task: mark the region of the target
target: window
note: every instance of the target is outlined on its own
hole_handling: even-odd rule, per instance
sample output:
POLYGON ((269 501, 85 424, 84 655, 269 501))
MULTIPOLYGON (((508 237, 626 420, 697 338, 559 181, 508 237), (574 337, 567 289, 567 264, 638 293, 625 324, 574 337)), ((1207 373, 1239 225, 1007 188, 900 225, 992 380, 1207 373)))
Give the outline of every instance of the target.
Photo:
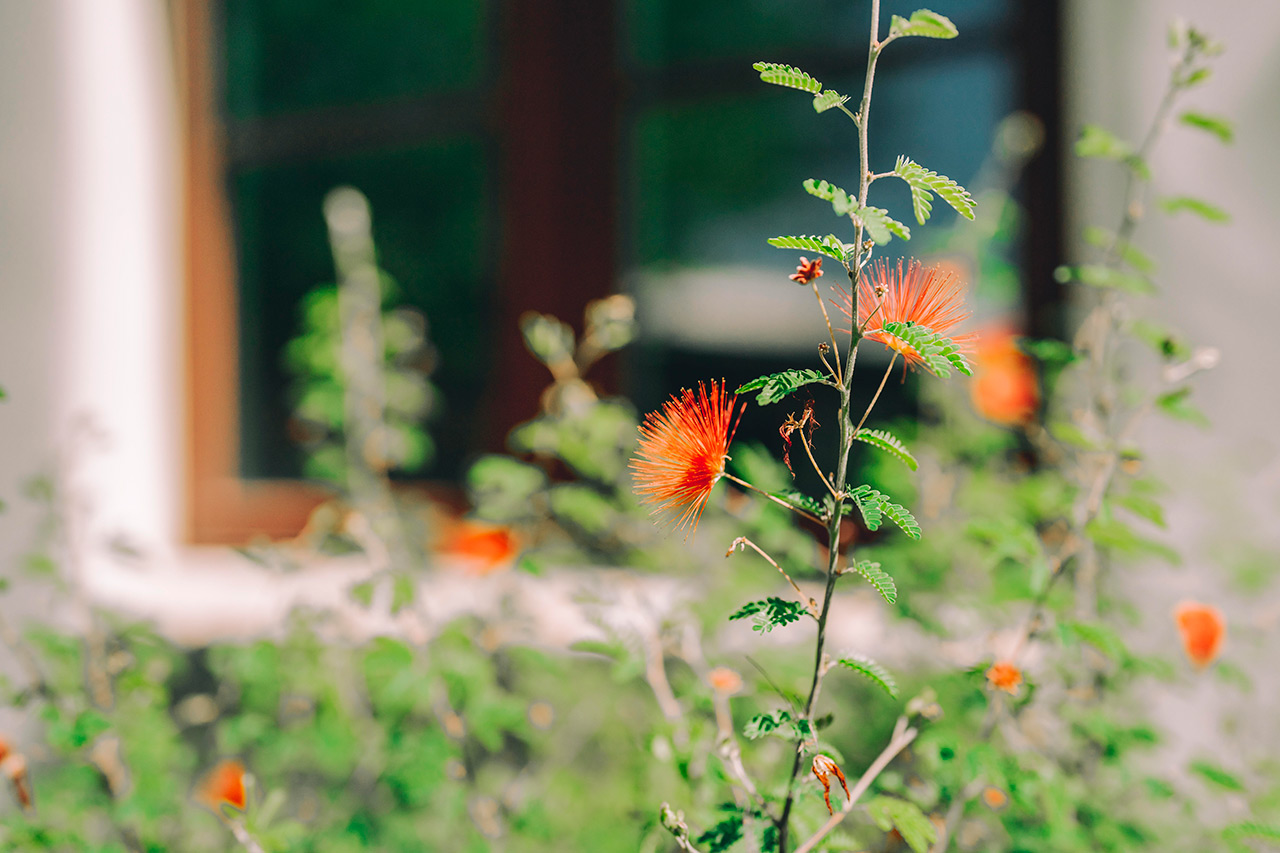
MULTIPOLYGON (((351 183, 370 196, 381 262, 410 302, 425 310, 441 359, 435 376, 449 408, 431 427, 442 452, 429 478, 448 482, 478 451, 498 449, 508 428, 534 412, 545 378, 514 331, 521 312, 537 309, 577 324, 585 302, 628 285, 644 300, 645 288, 671 271, 784 270, 789 260, 763 242, 780 227, 829 232, 830 217, 797 190, 802 177, 848 174, 850 133, 813 115, 806 99, 761 85, 749 65, 757 59, 793 62, 847 93, 859 90, 864 8, 841 0, 813 0, 801 20, 792 1, 758 0, 747 7, 710 0, 620 0, 585 4, 564 0, 386 0, 221 0, 175 3, 187 114, 187 239, 190 457, 189 532, 196 542, 225 542, 295 533, 324 493, 298 479, 298 455, 288 439, 281 347, 298 330, 297 300, 333 275, 320 208, 325 191, 351 183)), ((934 7, 955 19, 963 35, 941 52, 903 43, 880 76, 875 157, 903 150, 963 181, 976 167, 996 119, 1019 106, 1039 112, 1056 139, 1056 4, 941 1, 934 7), (954 118, 933 137, 906 140, 895 136, 894 89, 954 105, 954 118)), ((673 334, 660 300, 645 302, 652 333, 626 360, 626 390, 646 405, 700 375, 746 373, 761 353, 716 333, 732 319, 709 311, 699 317, 704 342, 691 346, 673 334)), ((1029 281, 1044 281, 1057 258, 1056 153, 1050 148, 1026 176, 1030 226, 1023 241, 1029 281)), ((1033 290, 1026 295, 1032 317, 1051 318, 1054 294, 1033 290)), ((614 386, 618 371, 605 363, 604 384, 614 386)))

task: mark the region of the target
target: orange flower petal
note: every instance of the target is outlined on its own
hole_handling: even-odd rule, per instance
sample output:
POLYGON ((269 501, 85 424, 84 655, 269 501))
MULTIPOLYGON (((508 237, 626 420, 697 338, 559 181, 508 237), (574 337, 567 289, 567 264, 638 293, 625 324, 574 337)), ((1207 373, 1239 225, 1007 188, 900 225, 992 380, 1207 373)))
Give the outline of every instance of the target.
POLYGON ((245 767, 240 761, 232 759, 220 762, 205 776, 199 787, 197 796, 202 803, 218 813, 223 802, 240 810, 245 810, 246 800, 244 783, 245 767))
POLYGON ((1214 661, 1220 653, 1226 637, 1226 623, 1221 613, 1217 608, 1194 601, 1184 601, 1175 608, 1174 615, 1177 626, 1181 634, 1184 650, 1193 665, 1199 668, 1204 668, 1214 661))
POLYGON ((1016 695, 1023 680, 1022 674, 1019 668, 1011 662, 1005 661, 997 661, 986 671, 986 677, 991 686, 996 689, 1002 690, 1012 695, 1016 695))

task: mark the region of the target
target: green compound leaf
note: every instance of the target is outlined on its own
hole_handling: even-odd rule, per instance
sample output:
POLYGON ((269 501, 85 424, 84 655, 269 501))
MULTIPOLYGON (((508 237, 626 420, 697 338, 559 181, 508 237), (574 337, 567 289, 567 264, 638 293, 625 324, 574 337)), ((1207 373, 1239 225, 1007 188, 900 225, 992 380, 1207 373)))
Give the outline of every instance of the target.
POLYGON ((699 848, 707 853, 723 853, 731 848, 743 837, 744 823, 744 816, 742 810, 732 804, 724 804, 720 809, 729 815, 699 836, 696 841, 699 848))
POLYGON ((856 222, 863 225, 871 239, 880 244, 886 243, 895 235, 904 240, 910 240, 910 229, 905 225, 890 217, 887 210, 870 206, 859 206, 856 198, 843 189, 824 180, 810 179, 803 181, 804 190, 812 195, 830 202, 835 213, 841 216, 849 215, 856 222))
POLYGON ((1155 286, 1145 277, 1102 265, 1064 266, 1055 269, 1054 276, 1059 283, 1066 283, 1074 281, 1092 286, 1119 290, 1138 295, 1152 295, 1158 292, 1155 286))
POLYGON ((872 491, 869 486, 861 486, 850 495, 861 514, 865 525, 869 531, 875 531, 880 527, 883 521, 883 514, 880 503, 867 495, 872 491))
POLYGON ((1060 623, 1059 629, 1064 638, 1074 638, 1093 646, 1117 663, 1123 663, 1129 656, 1127 648, 1117 633, 1105 625, 1074 621, 1060 623))
POLYGON ((754 616, 753 631, 767 634, 777 627, 782 627, 798 621, 802 615, 808 612, 801 603, 770 596, 767 600, 751 602, 745 605, 729 617, 730 622, 754 616))
POLYGON ((759 377, 737 388, 739 394, 761 389, 756 399, 757 405, 767 405, 780 400, 806 385, 816 383, 826 383, 825 377, 817 371, 810 369, 794 369, 771 375, 759 377))
MULTIPOLYGON (((1156 271, 1156 264, 1150 257, 1127 241, 1121 241, 1119 245, 1120 254, 1124 261, 1136 270, 1144 275, 1150 276, 1156 271)), ((1117 237, 1111 231, 1095 226, 1089 226, 1084 229, 1083 234, 1085 241, 1098 248, 1109 251, 1117 241, 1117 237)))
POLYGON ((1225 790, 1236 792, 1243 792, 1247 789, 1240 780, 1219 766, 1203 760, 1192 761, 1188 769, 1199 776, 1212 785, 1225 790))
POLYGON ((920 9, 912 13, 909 19, 896 15, 891 17, 890 37, 915 36, 942 39, 951 39, 958 36, 958 30, 952 21, 946 17, 927 9, 920 9))
POLYGON ((1206 430, 1210 425, 1210 421, 1207 415, 1188 399, 1193 390, 1189 385, 1161 395, 1156 398, 1156 405, 1165 415, 1186 422, 1206 430))
POLYGON ((898 698, 898 687, 892 675, 878 663, 864 656, 857 655, 840 659, 839 663, 847 667, 870 680, 879 686, 892 698, 898 698))
POLYGON ((810 512, 820 517, 825 516, 828 510, 821 502, 797 490, 793 489, 771 493, 773 497, 810 512))
POLYGON ((892 604, 896 603, 897 597, 896 585, 892 577, 880 569, 881 563, 867 560, 862 560, 851 567, 851 571, 856 572, 871 584, 882 596, 887 603, 892 604))
POLYGON ((881 795, 874 798, 868 805, 868 813, 879 829, 886 833, 895 828, 914 853, 926 853, 937 841, 937 829, 925 814, 915 804, 905 800, 881 795))
POLYGON ((896 321, 883 324, 884 331, 900 339, 912 347, 920 356, 928 369, 940 378, 948 378, 952 367, 967 376, 972 376, 972 369, 954 341, 928 328, 909 321, 905 323, 896 321))
POLYGON ((857 199, 841 188, 824 180, 810 178, 803 182, 804 189, 810 194, 830 202, 836 214, 841 216, 849 215, 858 208, 857 199))
POLYGON ((842 242, 833 235, 821 237, 801 235, 799 236, 783 236, 770 238, 766 241, 771 245, 779 248, 805 250, 825 255, 843 263, 853 247, 842 242))
POLYGON ((1137 175, 1145 180, 1150 180, 1150 170, 1144 160, 1138 156, 1130 144, 1097 125, 1084 125, 1074 148, 1076 154, 1081 157, 1102 159, 1123 162, 1137 175))
MULTIPOLYGON (((1229 825, 1222 830, 1222 838, 1228 842, 1253 841, 1263 841, 1276 845, 1280 845, 1280 825, 1269 825, 1251 821, 1247 821, 1229 825)), ((1238 849, 1243 850, 1251 849, 1244 845, 1238 845, 1238 849)))
POLYGON ((798 89, 817 95, 822 91, 823 87, 821 83, 800 69, 785 64, 764 62, 755 62, 752 67, 760 73, 760 78, 765 82, 781 86, 798 89))
POLYGON ((790 711, 783 710, 762 714, 757 714, 744 726, 743 735, 752 741, 771 734, 790 740, 807 739, 812 737, 813 731, 808 721, 802 718, 795 718, 790 711))
POLYGON ((1109 131, 1097 125, 1088 124, 1082 127, 1080 136, 1075 143, 1074 149, 1077 156, 1121 161, 1133 156, 1134 152, 1130 144, 1117 137, 1109 131))
POLYGON ((814 110, 819 113, 844 104, 849 100, 849 96, 840 94, 834 90, 826 90, 814 97, 813 104, 814 110))
POLYGON ((1231 216, 1223 209, 1204 200, 1188 196, 1177 196, 1160 199, 1159 204, 1166 213, 1172 214, 1182 212, 1190 212, 1214 224, 1223 224, 1231 222, 1231 216))
POLYGON ((1221 117, 1190 111, 1181 114, 1179 119, 1182 124, 1205 131, 1217 137, 1224 143, 1231 143, 1234 139, 1234 128, 1230 121, 1221 117))
POLYGON ((854 439, 874 446, 896 457, 913 471, 918 470, 918 462, 898 438, 884 430, 859 429, 853 435, 854 439))
POLYGON ((902 506, 893 502, 884 494, 864 484, 851 491, 848 496, 858 507, 869 530, 874 531, 881 525, 883 516, 887 516, 892 521, 911 538, 917 540, 921 538, 921 529, 912 514, 902 506))
POLYGON ((904 156, 899 155, 893 174, 904 180, 910 186, 914 214, 919 224, 924 224, 929 217, 932 209, 932 197, 935 192, 964 218, 971 220, 975 218, 976 202, 968 191, 953 180, 926 168, 904 156))
POLYGON ((872 240, 878 244, 882 245, 888 242, 892 236, 896 236, 903 240, 910 240, 910 229, 904 224, 890 217, 885 209, 865 205, 850 212, 851 217, 857 222, 861 222, 872 240))

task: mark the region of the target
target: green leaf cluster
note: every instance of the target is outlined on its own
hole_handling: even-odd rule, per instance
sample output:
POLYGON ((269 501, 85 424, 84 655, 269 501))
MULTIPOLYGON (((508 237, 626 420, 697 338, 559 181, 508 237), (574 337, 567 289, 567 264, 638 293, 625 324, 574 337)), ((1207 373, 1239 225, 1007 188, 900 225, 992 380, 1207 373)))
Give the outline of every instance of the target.
POLYGON ((868 812, 877 827, 886 832, 896 829, 914 853, 927 853, 937 841, 937 829, 920 808, 910 801, 888 796, 877 796, 868 803, 868 812))
POLYGON ((765 62, 757 62, 752 65, 764 82, 804 91, 814 95, 813 107, 816 112, 821 113, 844 104, 849 100, 848 96, 829 89, 824 90, 823 85, 810 75, 800 69, 785 64, 765 62))
POLYGON ((857 487, 848 494, 848 498, 858 507, 868 530, 876 531, 880 526, 885 515, 912 539, 921 539, 921 530, 915 518, 905 507, 893 502, 884 494, 866 484, 857 487))
POLYGON ((899 156, 893 174, 905 181, 910 187, 914 214, 919 224, 923 225, 929 218, 932 208, 932 196, 936 193, 963 217, 970 220, 975 219, 976 201, 969 192, 953 180, 926 168, 904 156, 899 156))
POLYGON ((871 659, 860 655, 853 655, 839 659, 839 663, 868 679, 885 691, 889 696, 896 699, 898 695, 898 685, 892 676, 883 666, 871 659))
POLYGON ((855 440, 871 445, 889 454, 902 462, 913 471, 918 470, 918 462, 901 441, 885 430, 860 428, 852 435, 855 440))
POLYGON ((897 589, 893 578, 881 569, 881 563, 868 560, 861 560, 850 567, 850 571, 856 572, 871 584, 881 595, 887 603, 894 604, 897 600, 897 589))
POLYGON ((736 390, 740 394, 756 390, 760 391, 756 398, 757 405, 766 405, 779 401, 805 385, 817 383, 827 383, 826 377, 818 371, 810 369, 794 369, 759 377, 744 384, 736 390))
POLYGON ((860 205, 857 199, 841 188, 824 180, 810 179, 803 181, 803 187, 808 193, 831 203, 834 212, 841 216, 848 216, 866 229, 868 236, 878 244, 886 244, 894 235, 904 240, 910 240, 910 228, 889 216, 888 211, 881 208, 860 205))
POLYGON ((728 618, 732 621, 754 617, 753 631, 768 633, 775 628, 785 626, 798 621, 807 611, 804 605, 797 602, 774 597, 770 597, 764 600, 747 603, 728 618))
POLYGON ((854 248, 851 244, 845 244, 834 235, 828 235, 824 237, 802 236, 783 236, 771 238, 767 240, 769 244, 779 248, 803 250, 818 253, 834 259, 842 263, 846 262, 854 248))
POLYGON ((778 736, 788 740, 807 740, 814 735, 808 720, 794 715, 788 710, 778 710, 769 713, 757 714, 744 726, 743 736, 752 741, 770 735, 778 736))
POLYGON ((917 353, 931 372, 942 378, 949 378, 952 367, 967 376, 972 376, 972 368, 953 340, 926 327, 918 325, 912 321, 902 322, 895 321, 882 324, 883 330, 910 345, 917 353))
POLYGON ((941 39, 951 39, 958 36, 958 30, 949 18, 927 9, 920 9, 913 12, 908 19, 893 14, 890 24, 890 38, 913 36, 941 39))

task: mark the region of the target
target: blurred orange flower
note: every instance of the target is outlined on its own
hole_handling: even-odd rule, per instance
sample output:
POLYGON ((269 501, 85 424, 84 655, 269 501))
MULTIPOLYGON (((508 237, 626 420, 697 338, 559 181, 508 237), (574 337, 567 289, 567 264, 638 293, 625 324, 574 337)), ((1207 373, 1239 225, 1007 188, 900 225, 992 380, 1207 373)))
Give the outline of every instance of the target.
POLYGON ((467 571, 481 575, 488 574, 508 565, 519 551, 516 535, 509 528, 467 520, 462 520, 445 535, 439 549, 441 553, 459 559, 467 564, 467 571))
POLYGON ((649 413, 640 427, 640 440, 636 456, 631 462, 637 492, 643 502, 653 506, 653 513, 674 516, 676 528, 688 526, 695 531, 705 503, 718 480, 724 475, 727 451, 737 425, 731 424, 737 395, 729 394, 723 384, 711 381, 708 386, 699 382, 698 392, 685 388, 678 399, 674 396, 664 404, 661 411, 649 413))
POLYGON ((978 414, 990 421, 1006 426, 1025 425, 1033 419, 1040 405, 1040 391, 1038 377, 1032 360, 1017 347, 1015 334, 1006 328, 983 332, 975 350, 973 362, 974 376, 969 385, 973 408, 978 414))
POLYGON ((1010 661, 997 661, 986 671, 986 677, 991 686, 996 689, 1002 690, 1012 695, 1016 695, 1023 680, 1023 676, 1020 669, 1010 661))
POLYGON ((1220 611, 1211 606, 1192 601, 1184 601, 1175 608, 1174 614, 1177 626, 1182 636, 1184 650, 1193 665, 1199 668, 1204 668, 1217 658, 1221 651, 1226 635, 1226 623, 1220 611))
MULTIPOLYGON (((860 325, 865 324, 864 337, 880 342, 901 354, 909 365, 921 365, 924 361, 910 344, 883 330, 884 324, 891 322, 911 322, 943 335, 972 314, 964 305, 964 285, 956 274, 954 266, 925 268, 916 260, 910 261, 904 273, 902 260, 893 268, 880 259, 862 273, 857 294, 857 320, 860 325)), ((837 307, 848 317, 852 318, 853 298, 849 292, 840 287, 837 307)), ((963 335, 952 338, 958 348, 965 352, 971 351, 975 335, 963 335)))
POLYGON ((999 811, 1009 804, 1009 797, 1005 792, 998 788, 991 786, 987 786, 982 791, 980 796, 983 802, 986 806, 994 811, 999 811))
POLYGON ((708 680, 712 688, 717 692, 727 695, 733 695, 741 691, 743 684, 742 676, 734 670, 726 667, 717 667, 708 672, 708 680))
POLYGON ((199 800, 208 807, 220 813, 221 804, 226 803, 241 811, 245 810, 246 800, 244 781, 245 767, 239 760, 229 759, 220 762, 206 775, 200 784, 197 795, 199 800))

